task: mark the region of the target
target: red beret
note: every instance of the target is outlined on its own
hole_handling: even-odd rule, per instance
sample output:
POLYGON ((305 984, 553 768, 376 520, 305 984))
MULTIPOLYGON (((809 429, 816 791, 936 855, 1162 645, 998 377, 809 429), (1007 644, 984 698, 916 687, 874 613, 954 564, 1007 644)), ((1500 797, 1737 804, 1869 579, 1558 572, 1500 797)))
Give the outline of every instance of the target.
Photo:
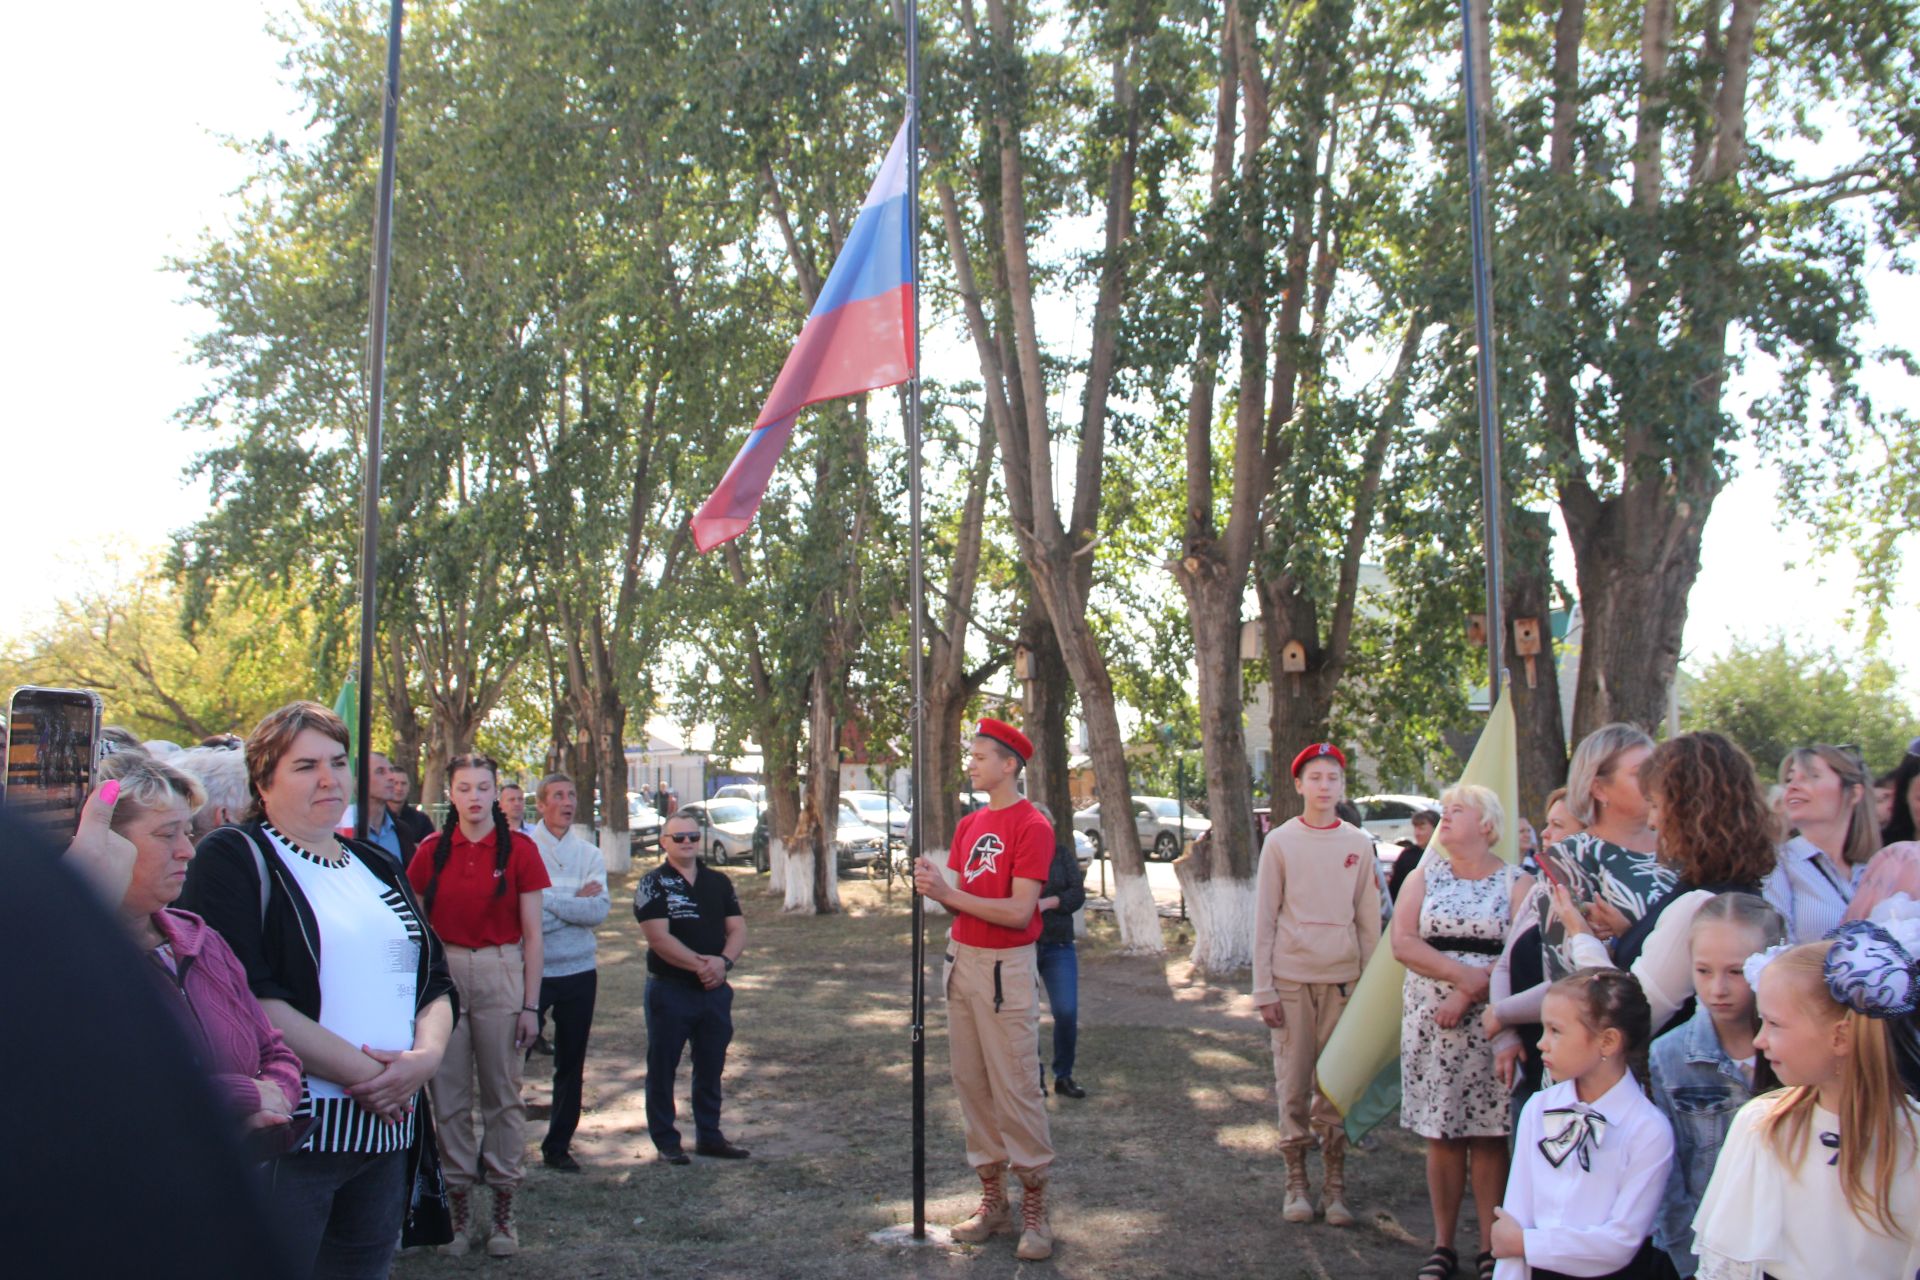
POLYGON ((977 735, 989 738, 1011 750, 1024 762, 1031 760, 1033 749, 1031 741, 1018 728, 996 719, 984 718, 979 721, 977 735))
POLYGON ((1332 743, 1321 742, 1311 744, 1298 753, 1292 762, 1291 769, 1292 776, 1297 778, 1304 766, 1313 760, 1329 756, 1340 765, 1343 771, 1347 768, 1347 759, 1343 752, 1332 743))

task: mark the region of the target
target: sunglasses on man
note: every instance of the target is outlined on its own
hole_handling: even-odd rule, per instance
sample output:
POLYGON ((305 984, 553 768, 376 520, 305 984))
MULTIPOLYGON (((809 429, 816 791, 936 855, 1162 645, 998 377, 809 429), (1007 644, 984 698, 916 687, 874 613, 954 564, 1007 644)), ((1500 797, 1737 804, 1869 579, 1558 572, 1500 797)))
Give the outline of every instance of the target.
POLYGON ((664 836, 663 839, 678 844, 697 844, 701 838, 700 833, 694 833, 672 834, 664 836))

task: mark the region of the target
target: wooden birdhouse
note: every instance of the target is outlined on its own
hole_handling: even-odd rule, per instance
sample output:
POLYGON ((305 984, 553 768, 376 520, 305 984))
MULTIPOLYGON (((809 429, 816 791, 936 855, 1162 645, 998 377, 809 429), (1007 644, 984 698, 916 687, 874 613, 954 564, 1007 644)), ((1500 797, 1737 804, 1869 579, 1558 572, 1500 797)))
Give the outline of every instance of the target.
POLYGON ((1482 614, 1473 614, 1468 616, 1467 625, 1467 636, 1469 644, 1478 647, 1485 647, 1487 640, 1486 616, 1482 614))
POLYGON ((1300 678, 1307 668, 1307 653, 1305 644, 1300 639, 1291 639, 1282 647, 1281 658, 1282 672, 1291 676, 1293 696, 1298 697, 1300 693, 1300 678))
POLYGON ((1533 616, 1514 619, 1513 626, 1515 652, 1525 659, 1528 688, 1535 688, 1537 679, 1536 662, 1542 650, 1541 620, 1533 616))
POLYGON ((1015 679, 1026 681, 1033 678, 1031 672, 1030 650, 1026 646, 1016 645, 1013 650, 1012 658, 1013 674, 1015 679))
POLYGON ((1264 657, 1264 647, 1262 627, 1260 620, 1256 618, 1243 621, 1240 630, 1239 644, 1241 663, 1247 663, 1257 661, 1264 657))

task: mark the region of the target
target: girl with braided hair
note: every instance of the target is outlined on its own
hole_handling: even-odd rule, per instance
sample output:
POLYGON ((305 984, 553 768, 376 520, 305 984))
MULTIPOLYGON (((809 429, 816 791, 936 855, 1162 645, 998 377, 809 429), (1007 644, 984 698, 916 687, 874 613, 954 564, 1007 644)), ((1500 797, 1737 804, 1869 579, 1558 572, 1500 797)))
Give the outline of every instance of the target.
POLYGON ((444 826, 421 842, 408 868, 408 879, 420 896, 432 930, 443 940, 463 1011, 432 1085, 434 1112, 454 1219, 455 1239, 442 1249, 458 1256, 469 1249, 472 1189, 483 1181, 493 1191, 493 1214, 485 1248, 492 1257, 513 1256, 518 1246, 513 1204, 522 1176, 525 1112, 521 1097, 523 1055, 535 1037, 542 968, 542 891, 551 884, 544 862, 531 838, 512 829, 498 802, 497 766, 484 755, 461 755, 448 762, 450 808, 444 826), (480 1133, 476 1144, 476 1099, 480 1133))

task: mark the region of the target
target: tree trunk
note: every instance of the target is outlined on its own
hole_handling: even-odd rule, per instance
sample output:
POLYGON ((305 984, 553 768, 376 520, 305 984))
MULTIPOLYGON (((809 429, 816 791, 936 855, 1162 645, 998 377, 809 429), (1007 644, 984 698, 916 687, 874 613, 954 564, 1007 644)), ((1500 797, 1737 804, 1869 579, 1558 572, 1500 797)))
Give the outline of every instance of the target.
POLYGON ((796 835, 789 845, 785 911, 827 915, 840 909, 837 881, 837 837, 839 794, 839 724, 836 692, 838 659, 831 649, 815 667, 809 709, 808 771, 801 797, 801 810, 796 835))
POLYGON ((1568 756, 1551 621, 1552 581, 1549 561, 1551 532, 1546 516, 1510 506, 1507 519, 1505 613, 1510 628, 1517 619, 1537 619, 1541 652, 1531 659, 1520 656, 1510 638, 1506 650, 1507 688, 1515 720, 1521 814, 1537 822, 1543 820, 1547 795, 1566 780, 1568 756))
POLYGON ((1087 617, 1093 541, 1097 533, 1106 418, 1114 368, 1115 342, 1126 288, 1141 115, 1132 80, 1138 53, 1158 15, 1147 12, 1113 57, 1114 108, 1125 124, 1106 176, 1105 247, 1093 317, 1070 525, 1063 522, 1053 497, 1052 437, 1028 248, 1027 176, 1015 111, 1024 105, 1018 79, 1019 49, 1007 0, 988 0, 994 85, 983 107, 988 114, 986 136, 997 170, 997 194, 985 185, 980 193, 985 223, 997 247, 996 282, 1003 286, 1005 323, 997 336, 987 327, 949 182, 939 182, 951 249, 1000 447, 1009 505, 1023 559, 1056 633, 1088 727, 1106 848, 1116 875, 1115 914, 1124 950, 1157 955, 1165 948, 1134 824, 1130 779, 1110 676, 1087 617))
POLYGON ((1029 799, 1044 803, 1052 814, 1056 833, 1070 830, 1073 807, 1070 789, 1069 709, 1070 679, 1059 644, 1043 607, 1029 593, 1018 642, 1026 650, 1028 667, 1023 692, 1024 728, 1034 745, 1034 754, 1026 769, 1026 793, 1029 799))
POLYGON ((802 803, 797 730, 783 723, 769 706, 769 714, 764 718, 758 731, 761 737, 768 815, 770 895, 784 898, 787 890, 787 858, 801 819, 802 803))
MULTIPOLYGON (((1254 919, 1252 797, 1245 734, 1240 640, 1242 607, 1260 498, 1266 475, 1263 435, 1266 300, 1263 273, 1246 272, 1237 299, 1241 320, 1241 375, 1235 407, 1233 488, 1224 532, 1217 532, 1214 489, 1213 401, 1217 357, 1211 343, 1223 309, 1219 282, 1211 272, 1203 290, 1201 328, 1187 413, 1184 555, 1168 566, 1186 598, 1196 655, 1202 747, 1212 828, 1208 837, 1174 863, 1196 933, 1191 959, 1205 973, 1229 973, 1251 964, 1254 919)), ((1210 196, 1217 202, 1232 179, 1234 110, 1238 95, 1240 47, 1236 7, 1228 5, 1223 16, 1210 196)), ((1249 103, 1244 182, 1258 209, 1257 152, 1266 139, 1261 104, 1249 103)), ((1250 259, 1264 254, 1264 235, 1256 217, 1240 230, 1250 259)), ((1222 218, 1221 241, 1230 232, 1222 218)))
POLYGON ((596 741, 599 745, 599 786, 601 798, 600 846, 608 871, 625 873, 631 865, 631 850, 626 792, 626 761, 624 751, 624 732, 626 709, 617 696, 603 697, 596 741))
POLYGON ((422 728, 412 702, 405 647, 394 631, 387 634, 388 661, 380 685, 393 735, 387 750, 389 760, 406 772, 416 795, 423 795, 423 780, 420 770, 422 747, 422 728))
POLYGON ((1574 737, 1576 741, 1606 723, 1621 721, 1654 730, 1665 720, 1669 688, 1676 675, 1688 598, 1699 571, 1702 530, 1718 486, 1717 476, 1691 502, 1672 495, 1664 477, 1632 481, 1624 494, 1591 505, 1579 504, 1567 512, 1583 614, 1581 654, 1575 702, 1574 737))
POLYGON ((928 711, 923 737, 925 794, 915 796, 922 840, 935 857, 949 845, 957 820, 956 791, 964 785, 962 770, 965 713, 967 704, 1006 658, 999 655, 972 673, 966 669, 966 644, 979 568, 987 492, 992 473, 995 433, 991 421, 983 414, 947 586, 945 610, 928 620, 925 690, 928 711))
POLYGON ((1188 601, 1196 654, 1203 754, 1212 824, 1208 837, 1174 864, 1196 929, 1191 961, 1203 972, 1221 974, 1247 967, 1252 961, 1254 910, 1253 881, 1255 842, 1252 820, 1251 783, 1244 726, 1240 631, 1244 568, 1236 580, 1210 571, 1218 565, 1190 555, 1176 574, 1188 601))

